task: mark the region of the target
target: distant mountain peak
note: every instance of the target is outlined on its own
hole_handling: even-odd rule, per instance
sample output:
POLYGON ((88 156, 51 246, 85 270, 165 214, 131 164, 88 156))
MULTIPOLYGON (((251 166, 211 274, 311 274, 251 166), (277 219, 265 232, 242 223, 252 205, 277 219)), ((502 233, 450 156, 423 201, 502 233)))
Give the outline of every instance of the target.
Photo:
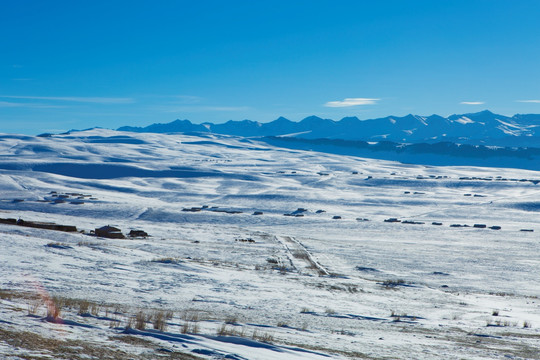
POLYGON ((281 116, 279 117, 275 120, 273 121, 277 121, 281 122, 288 121, 286 122, 292 121, 282 116, 281 116))
POLYGON ((316 121, 323 120, 323 119, 319 117, 314 115, 311 115, 307 117, 300 121, 316 121))
POLYGON ((167 124, 154 124, 144 127, 120 127, 119 131, 171 133, 194 132, 212 133, 250 137, 279 136, 292 136, 300 138, 313 139, 321 138, 332 139, 372 141, 383 139, 390 141, 412 143, 426 142, 431 143, 442 140, 457 143, 510 146, 536 146, 540 141, 540 115, 530 114, 522 114, 509 117, 496 114, 487 109, 476 113, 456 114, 445 117, 435 114, 428 116, 409 114, 402 116, 388 116, 384 118, 361 120, 354 116, 345 117, 338 121, 313 115, 296 122, 281 116, 270 122, 260 122, 246 119, 239 121, 231 120, 221 124, 206 122, 202 124, 194 124, 187 120, 176 120, 167 124))
POLYGON ((494 113, 487 109, 483 110, 477 113, 478 114, 490 114, 495 115, 494 113))

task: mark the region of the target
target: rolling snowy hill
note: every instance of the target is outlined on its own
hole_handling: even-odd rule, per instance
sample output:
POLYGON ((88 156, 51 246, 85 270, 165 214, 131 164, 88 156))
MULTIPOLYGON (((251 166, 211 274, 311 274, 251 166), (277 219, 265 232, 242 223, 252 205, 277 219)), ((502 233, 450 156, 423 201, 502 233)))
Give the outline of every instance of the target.
MULTIPOLYGON (((396 162, 280 147, 244 137, 212 134, 144 134, 95 129, 45 137, 0 135, 0 357, 7 359, 51 358, 80 359, 389 359, 540 359, 539 240, 540 172, 496 167, 410 165, 396 162), (126 238, 100 238, 93 232, 106 225, 118 228, 126 238), (56 231, 51 223, 76 226, 77 231, 56 231), (129 237, 131 230, 145 231, 146 237, 129 237)), ((283 119, 281 128, 290 131, 283 119)))

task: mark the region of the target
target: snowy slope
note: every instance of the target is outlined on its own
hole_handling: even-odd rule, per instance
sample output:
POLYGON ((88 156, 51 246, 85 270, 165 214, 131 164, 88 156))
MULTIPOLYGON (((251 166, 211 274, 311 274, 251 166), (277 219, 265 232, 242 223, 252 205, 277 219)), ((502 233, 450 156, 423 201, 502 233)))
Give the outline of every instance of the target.
POLYGON ((180 358, 187 355, 210 359, 339 359, 343 358, 488 359, 539 359, 540 324, 538 212, 540 208, 540 172, 504 168, 435 167, 279 148, 245 138, 220 135, 181 135, 141 134, 103 130, 92 130, 48 137, 0 135, 0 217, 74 225, 83 232, 64 232, 0 223, 2 251, 0 257, 0 358, 17 359, 36 357, 69 358, 180 358), (146 238, 108 239, 93 236, 90 231, 105 225, 117 226, 125 235, 131 230, 145 230, 150 236, 146 238), (165 327, 154 329, 150 318, 137 330, 137 313, 152 314, 157 311, 170 312, 165 327), (62 311, 58 317, 45 317, 50 295, 65 298, 52 301, 62 311), (95 306, 86 312, 82 310, 84 300, 95 306), (400 222, 384 222, 393 217, 400 222))

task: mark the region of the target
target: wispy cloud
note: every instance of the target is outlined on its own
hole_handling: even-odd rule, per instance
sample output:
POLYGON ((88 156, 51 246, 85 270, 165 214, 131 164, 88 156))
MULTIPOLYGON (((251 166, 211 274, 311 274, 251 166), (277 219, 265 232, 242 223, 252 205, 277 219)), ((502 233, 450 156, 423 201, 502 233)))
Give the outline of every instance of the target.
POLYGON ((4 95, 0 95, 0 98, 16 99, 27 100, 44 100, 55 101, 74 102, 89 103, 112 104, 124 104, 133 103, 136 101, 132 98, 125 98, 103 97, 60 97, 38 96, 24 96, 4 95))
POLYGON ((540 103, 540 100, 518 100, 515 102, 526 103, 540 103))
POLYGON ((482 101, 463 101, 461 102, 460 103, 460 104, 465 105, 482 105, 486 103, 482 101))
POLYGON ((363 105, 373 105, 377 103, 380 99, 372 98, 345 98, 344 100, 340 101, 331 101, 324 104, 325 107, 349 107, 363 105))
POLYGON ((19 107, 23 104, 18 103, 2 101, 0 101, 0 107, 19 107))
POLYGON ((14 102, 0 101, 0 108, 39 108, 43 109, 52 108, 65 108, 68 106, 54 105, 45 104, 37 103, 26 103, 14 102))

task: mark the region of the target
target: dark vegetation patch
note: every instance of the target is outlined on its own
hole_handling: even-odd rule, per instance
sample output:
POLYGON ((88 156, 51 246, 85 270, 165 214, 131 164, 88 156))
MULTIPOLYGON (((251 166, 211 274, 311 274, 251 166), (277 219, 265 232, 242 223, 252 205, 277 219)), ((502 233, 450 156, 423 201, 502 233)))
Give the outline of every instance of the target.
POLYGON ((68 249, 72 249, 72 247, 70 245, 62 243, 54 242, 56 243, 49 243, 45 246, 52 248, 64 250, 68 249))
POLYGON ((375 269, 375 268, 359 266, 356 266, 355 269, 359 271, 366 272, 379 272, 379 270, 375 269))
POLYGON ((15 225, 26 227, 45 229, 60 231, 67 232, 77 232, 76 226, 68 225, 62 225, 53 223, 45 222, 41 222, 27 221, 20 219, 16 220, 11 218, 6 219, 0 218, 0 223, 4 224, 15 225))
POLYGON ((389 279, 379 283, 378 284, 383 286, 388 289, 392 288, 401 287, 415 287, 413 284, 402 279, 389 279))
POLYGON ((450 276, 450 274, 443 272, 439 271, 435 271, 431 273, 431 275, 446 276, 450 276))

